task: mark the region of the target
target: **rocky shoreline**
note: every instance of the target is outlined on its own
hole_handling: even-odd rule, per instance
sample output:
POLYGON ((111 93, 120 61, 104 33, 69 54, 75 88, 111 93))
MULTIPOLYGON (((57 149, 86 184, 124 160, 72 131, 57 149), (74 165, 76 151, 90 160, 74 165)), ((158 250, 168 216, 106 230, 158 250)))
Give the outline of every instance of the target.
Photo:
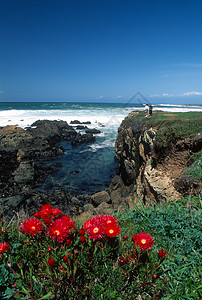
MULTIPOLYGON (((61 166, 49 167, 42 163, 38 164, 39 161, 49 160, 58 155, 64 155, 64 147, 58 146, 61 141, 71 141, 72 145, 75 146, 85 143, 93 143, 97 137, 93 135, 100 132, 95 129, 88 129, 86 124, 82 124, 75 119, 70 126, 64 121, 36 121, 32 126, 25 129, 14 126, 7 126, 0 128, 0 213, 6 218, 11 218, 22 209, 31 215, 41 207, 44 203, 49 203, 58 208, 69 215, 94 214, 104 213, 109 214, 116 211, 122 212, 126 209, 132 209, 134 202, 139 205, 138 198, 147 205, 163 202, 174 201, 180 198, 184 195, 176 186, 176 179, 180 173, 187 165, 191 151, 199 151, 202 147, 202 138, 199 136, 193 140, 191 138, 179 142, 173 148, 163 161, 161 156, 155 148, 156 128, 150 128, 144 127, 138 118, 131 126, 121 127, 119 129, 115 149, 116 157, 119 167, 119 174, 113 177, 108 188, 92 195, 84 195, 74 194, 61 188, 49 193, 37 190, 37 185, 43 182, 48 175, 56 171, 61 166), (83 129, 87 132, 82 134, 74 129, 75 124, 79 129, 83 129), (178 166, 175 169, 170 166, 178 166)), ((200 192, 201 186, 192 182, 193 192, 196 194, 200 192)), ((138 112, 132 112, 127 118, 135 117, 138 112)))

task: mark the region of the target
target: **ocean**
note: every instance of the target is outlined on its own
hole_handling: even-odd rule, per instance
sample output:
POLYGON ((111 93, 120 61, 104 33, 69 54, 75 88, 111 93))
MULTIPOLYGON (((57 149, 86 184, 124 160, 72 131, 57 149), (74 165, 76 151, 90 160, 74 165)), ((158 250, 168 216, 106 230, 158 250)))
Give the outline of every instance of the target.
MULTIPOLYGON (((105 189, 108 185, 112 176, 116 173, 117 167, 114 157, 114 153, 115 141, 117 136, 118 128, 122 121, 131 111, 137 110, 144 110, 144 105, 132 103, 88 103, 78 102, 76 103, 62 102, 0 102, 0 126, 13 125, 19 126, 23 128, 30 126, 37 120, 65 120, 69 125, 71 121, 78 120, 82 123, 90 120, 89 128, 95 128, 101 130, 101 133, 96 135, 96 140, 93 144, 81 145, 73 148, 70 142, 62 142, 65 151, 64 155, 56 157, 53 161, 45 163, 51 166, 59 164, 62 166, 56 172, 48 177, 38 189, 50 191, 56 188, 64 188, 77 194, 90 194, 105 189)), ((202 105, 181 105, 159 104, 153 106, 153 110, 159 110, 173 112, 202 111, 202 105)))

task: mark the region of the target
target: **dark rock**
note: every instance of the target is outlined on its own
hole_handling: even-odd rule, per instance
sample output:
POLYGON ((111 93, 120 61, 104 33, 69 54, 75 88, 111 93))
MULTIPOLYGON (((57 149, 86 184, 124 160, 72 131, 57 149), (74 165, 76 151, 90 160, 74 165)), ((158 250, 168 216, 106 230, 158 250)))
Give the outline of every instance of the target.
POLYGON ((92 202, 95 207, 96 207, 102 203, 102 202, 109 203, 110 203, 111 200, 109 194, 108 195, 107 191, 103 190, 105 191, 101 191, 96 193, 91 196, 92 202))
POLYGON ((78 120, 74 120, 69 123, 71 124, 80 124, 82 123, 78 120))
POLYGON ((83 125, 80 125, 76 126, 76 129, 79 130, 83 130, 88 128, 88 127, 83 125))
POLYGON ((71 142, 73 146, 75 146, 86 143, 93 143, 95 140, 95 138, 92 133, 91 135, 90 133, 81 135, 82 134, 78 133, 77 134, 76 136, 72 138, 71 142))
POLYGON ((86 133, 97 134, 101 133, 101 131, 97 129, 93 128, 95 129, 89 129, 85 130, 86 133))

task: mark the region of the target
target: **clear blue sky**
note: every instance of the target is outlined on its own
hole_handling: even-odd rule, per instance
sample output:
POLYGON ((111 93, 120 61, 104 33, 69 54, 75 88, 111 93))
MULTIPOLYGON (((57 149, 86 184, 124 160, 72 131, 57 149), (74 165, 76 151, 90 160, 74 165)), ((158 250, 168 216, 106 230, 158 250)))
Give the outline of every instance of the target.
POLYGON ((202 103, 202 1, 142 0, 33 0, 0 0, 0 101, 123 101, 127 100, 139 91, 151 102, 172 103, 202 103))

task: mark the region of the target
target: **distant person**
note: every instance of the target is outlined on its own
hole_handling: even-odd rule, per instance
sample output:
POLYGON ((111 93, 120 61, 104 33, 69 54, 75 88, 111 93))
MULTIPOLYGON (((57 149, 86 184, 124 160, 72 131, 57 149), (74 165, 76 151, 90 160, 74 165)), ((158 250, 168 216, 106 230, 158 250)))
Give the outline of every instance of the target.
POLYGON ((153 108, 151 104, 150 103, 149 110, 149 116, 152 116, 152 112, 153 108))
POLYGON ((148 104, 146 104, 145 109, 145 115, 146 113, 145 117, 148 117, 149 115, 149 108, 148 104))

